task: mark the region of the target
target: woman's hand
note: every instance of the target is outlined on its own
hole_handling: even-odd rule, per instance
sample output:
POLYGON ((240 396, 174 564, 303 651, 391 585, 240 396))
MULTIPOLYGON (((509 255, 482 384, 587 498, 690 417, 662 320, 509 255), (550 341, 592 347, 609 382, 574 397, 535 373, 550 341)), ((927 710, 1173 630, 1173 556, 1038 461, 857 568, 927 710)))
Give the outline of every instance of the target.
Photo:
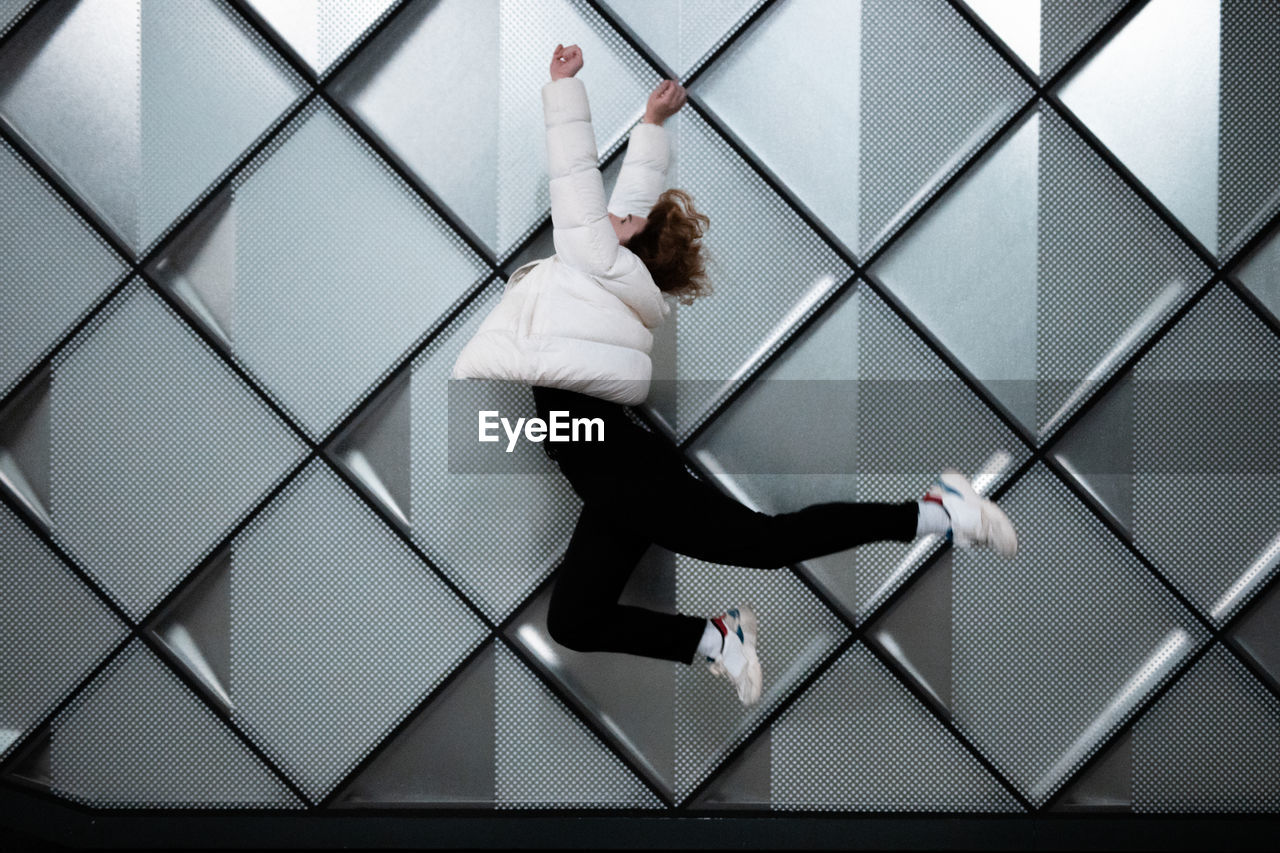
POLYGON ((680 110, 687 100, 686 89, 674 80, 663 80, 649 96, 643 121, 660 125, 668 118, 680 110))
POLYGON ((567 77, 573 77, 583 66, 583 62, 581 50, 576 44, 565 47, 559 43, 554 52, 550 67, 551 80, 557 80, 567 77))

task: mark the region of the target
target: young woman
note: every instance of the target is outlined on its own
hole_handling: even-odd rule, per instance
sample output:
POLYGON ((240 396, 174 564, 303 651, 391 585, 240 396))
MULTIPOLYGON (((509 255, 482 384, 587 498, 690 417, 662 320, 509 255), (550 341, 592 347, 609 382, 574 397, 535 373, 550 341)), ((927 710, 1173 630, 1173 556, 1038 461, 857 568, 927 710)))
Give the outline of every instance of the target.
POLYGON ((539 415, 549 421, 553 411, 602 421, 604 440, 542 444, 585 503, 557 575, 548 613, 548 630, 555 641, 573 650, 622 652, 691 664, 705 659, 711 672, 729 679, 743 704, 756 703, 763 689, 757 649, 758 619, 748 606, 731 607, 710 618, 658 612, 617 603, 631 572, 650 544, 711 562, 770 570, 878 540, 908 541, 929 533, 944 534, 961 548, 984 544, 1012 557, 1018 544, 1011 522, 993 502, 980 498, 959 471, 946 469, 920 500, 896 503, 832 502, 774 515, 754 511, 693 476, 674 447, 628 417, 626 407, 644 401, 650 385, 652 332, 670 311, 667 294, 687 304, 709 292, 700 243, 710 219, 694 209, 690 195, 679 189, 662 190, 668 166, 668 144, 662 124, 685 104, 685 90, 673 80, 663 81, 649 97, 643 121, 633 129, 615 189, 606 205, 585 87, 574 75, 584 66, 580 48, 557 45, 543 92, 555 255, 525 265, 513 274, 500 301, 460 353, 453 377, 505 379, 530 383, 539 415))

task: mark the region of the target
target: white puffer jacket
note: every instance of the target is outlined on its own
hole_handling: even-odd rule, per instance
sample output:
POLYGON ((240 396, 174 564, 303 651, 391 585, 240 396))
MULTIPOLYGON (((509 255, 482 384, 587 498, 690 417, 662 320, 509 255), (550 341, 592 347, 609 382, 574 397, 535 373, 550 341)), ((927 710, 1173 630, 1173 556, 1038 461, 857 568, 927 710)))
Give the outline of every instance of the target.
POLYGON ((607 214, 646 216, 663 190, 669 161, 668 139, 661 125, 640 122, 632 131, 623 165, 607 207, 586 90, 583 81, 570 77, 548 82, 542 89, 547 144, 553 238, 556 254, 523 266, 512 275, 501 298, 459 354, 452 371, 453 378, 507 379, 568 389, 628 405, 639 404, 647 396, 651 375, 652 330, 661 325, 671 308, 640 259, 619 243, 607 214))

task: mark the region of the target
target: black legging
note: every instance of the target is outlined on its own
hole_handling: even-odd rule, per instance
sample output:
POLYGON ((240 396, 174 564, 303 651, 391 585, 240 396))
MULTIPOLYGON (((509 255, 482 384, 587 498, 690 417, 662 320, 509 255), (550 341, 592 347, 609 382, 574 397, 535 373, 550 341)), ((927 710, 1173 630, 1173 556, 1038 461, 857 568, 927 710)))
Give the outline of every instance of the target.
POLYGON ((632 422, 621 404, 561 389, 534 385, 533 394, 539 415, 548 420, 550 411, 569 411, 569 417, 601 418, 604 423, 604 442, 544 442, 543 448, 567 477, 585 503, 555 581, 548 614, 548 630, 554 641, 577 651, 614 651, 692 664, 706 623, 705 617, 663 613, 617 603, 633 569, 651 543, 704 561, 769 570, 879 540, 912 541, 917 527, 918 503, 835 502, 810 505, 798 511, 773 515, 753 511, 687 471, 681 456, 669 442, 632 422))

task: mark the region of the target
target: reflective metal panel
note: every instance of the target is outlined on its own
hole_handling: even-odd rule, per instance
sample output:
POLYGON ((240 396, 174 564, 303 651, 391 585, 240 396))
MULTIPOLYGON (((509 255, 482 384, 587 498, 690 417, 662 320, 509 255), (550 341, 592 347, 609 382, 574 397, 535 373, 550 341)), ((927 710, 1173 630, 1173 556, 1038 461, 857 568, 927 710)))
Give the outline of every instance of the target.
POLYGON ((1276 685, 1280 685, 1280 586, 1273 583, 1231 630, 1231 637, 1238 647, 1260 667, 1273 681, 1276 685))
POLYGON ((1223 284, 1218 284, 1134 367, 1134 542, 1215 624, 1222 624, 1280 568, 1280 506, 1255 498, 1260 477, 1271 480, 1280 470, 1280 446, 1273 440, 1280 403, 1280 339, 1223 284), (1230 536, 1188 535, 1202 528, 1205 517, 1230 518, 1230 536))
POLYGON ((1274 115, 1280 103, 1280 17, 1256 3, 1209 0, 1153 0, 1059 90, 1062 99, 1209 251, 1226 260, 1280 208, 1280 153, 1273 143, 1274 115))
POLYGON ((1209 276, 1210 271, 1051 109, 1042 104, 874 265, 872 273, 888 286, 995 396, 1042 441, 1054 433, 1209 276))
POLYGON ((1280 229, 1267 237, 1263 242, 1235 271, 1236 276, 1276 318, 1280 318, 1280 229))
POLYGON ((561 702, 505 645, 498 643, 496 659, 496 807, 501 808, 611 807, 662 808, 662 802, 579 720, 561 702))
POLYGON ((998 502, 1019 529, 1019 555, 1010 561, 985 550, 955 554, 952 689, 952 715, 958 727, 1034 804, 1042 804, 1207 637, 1204 629, 1044 465, 1036 464, 998 502))
POLYGON ((218 332, 228 349, 318 441, 343 418, 490 268, 323 102, 315 99, 234 180, 225 197, 180 236, 151 267, 154 275, 218 332))
POLYGON ((231 577, 231 718, 314 800, 321 800, 386 731, 392 727, 487 634, 485 626, 320 460, 314 459, 233 541, 231 577))
POLYGON ((83 0, 43 4, 20 29, 0 56, 0 116, 90 206, 135 254, 142 255, 303 93, 303 83, 224 0, 166 0, 162 2, 83 0))
POLYGON ((0 562, 4 575, 4 595, 0 603, 0 757, 7 757, 12 746, 125 637, 126 628, 8 508, 0 504, 0 562))
POLYGON ((91 808, 232 808, 298 809, 307 807, 149 650, 135 639, 53 720, 51 787, 53 794, 91 808))
POLYGON ((129 269, 125 263, 19 156, 8 144, 0 141, 0 227, 4 250, 0 254, 0 281, 4 282, 0 305, 0 397, 4 396, 42 355, 112 286, 120 281, 129 269))
POLYGON ((521 241, 550 206, 541 86, 547 82, 551 53, 557 43, 578 44, 582 50, 598 152, 603 155, 624 139, 631 125, 642 116, 648 94, 660 79, 586 4, 557 0, 445 0, 409 5, 328 86, 422 183, 451 209, 479 241, 501 257, 521 241), (459 57, 465 57, 468 74, 458 74, 459 57), (448 81, 448 85, 432 85, 430 81, 448 81))
POLYGON ((603 0, 625 26, 631 29, 682 79, 701 65, 701 60, 732 34, 736 24, 760 6, 765 0, 718 0, 714 2, 688 3, 683 0, 603 0))
MULTIPOLYGON (((944 467, 960 466, 987 492, 1000 485, 1028 455, 1027 449, 870 289, 861 285, 842 294, 691 446, 694 454, 737 498, 769 513, 795 511, 810 503, 833 501, 896 501, 916 499, 944 467), (800 422, 822 427, 790 441, 778 440, 800 422), (948 428, 933 425, 936 411, 948 411, 948 428)), ((937 549, 940 537, 925 537, 915 543, 881 542, 805 562, 804 569, 851 617, 860 621, 896 589, 937 549)))
POLYGON ((158 296, 135 278, 54 358, 48 454, 51 488, 51 532, 56 542, 100 582, 127 613, 138 619, 212 549, 265 494, 300 462, 307 448, 158 296))
POLYGON ((1018 802, 861 643, 854 643, 772 726, 772 807, 781 810, 955 812, 1021 812, 1018 802))
POLYGON ((965 0, 966 4, 1008 45, 1029 68, 1044 80, 1057 73, 1092 36, 1098 32, 1124 4, 1124 0, 965 0))
POLYGON ((948 4, 936 0, 825 2, 786 2, 769 11, 696 85, 708 103, 849 249, 864 257, 872 253, 1032 92, 948 4), (776 63, 778 56, 803 55, 804 61, 776 63))
MULTIPOLYGON (((552 589, 548 587, 517 615, 505 632, 507 640, 524 648, 539 668, 575 698, 619 749, 629 754, 651 784, 671 800, 675 798, 675 746, 676 668, 684 664, 617 653, 583 653, 566 648, 555 641, 547 630, 546 616, 552 589)), ((634 570, 619 602, 669 613, 675 611, 675 554, 652 546, 634 570)))
POLYGON ((1133 730, 1133 811, 1141 813, 1214 813, 1273 812, 1280 810, 1280 701, 1220 646, 1215 646, 1136 723, 1133 730))
POLYGON ((401 732, 397 733, 334 799, 334 808, 493 807, 496 789, 495 768, 495 643, 491 642, 444 687, 401 732))

